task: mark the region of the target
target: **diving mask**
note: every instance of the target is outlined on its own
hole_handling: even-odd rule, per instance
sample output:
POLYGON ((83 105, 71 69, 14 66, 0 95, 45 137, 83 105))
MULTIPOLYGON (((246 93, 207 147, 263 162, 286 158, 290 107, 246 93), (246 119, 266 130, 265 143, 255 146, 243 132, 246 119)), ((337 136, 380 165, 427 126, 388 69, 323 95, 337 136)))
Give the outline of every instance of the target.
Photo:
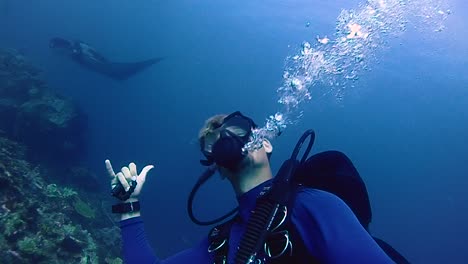
POLYGON ((201 165, 209 166, 215 163, 220 166, 234 171, 242 162, 249 153, 243 148, 248 142, 252 133, 252 128, 257 127, 253 120, 243 115, 238 110, 224 118, 223 122, 219 126, 215 128, 214 132, 207 135, 201 140, 201 149, 207 160, 201 160, 201 165))

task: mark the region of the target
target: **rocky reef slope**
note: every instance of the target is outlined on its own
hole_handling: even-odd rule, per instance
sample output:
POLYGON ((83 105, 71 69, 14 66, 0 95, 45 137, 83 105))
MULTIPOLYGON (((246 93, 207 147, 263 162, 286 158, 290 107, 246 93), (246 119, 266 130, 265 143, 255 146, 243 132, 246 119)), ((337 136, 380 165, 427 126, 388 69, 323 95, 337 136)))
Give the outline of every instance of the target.
POLYGON ((104 195, 95 184, 83 185, 84 179, 88 182, 95 178, 90 170, 79 165, 85 151, 86 118, 75 103, 51 90, 41 78, 39 70, 31 65, 24 57, 14 50, 0 49, 0 257, 1 263, 122 263, 119 257, 121 242, 118 228, 108 212, 110 201, 103 201, 104 195))

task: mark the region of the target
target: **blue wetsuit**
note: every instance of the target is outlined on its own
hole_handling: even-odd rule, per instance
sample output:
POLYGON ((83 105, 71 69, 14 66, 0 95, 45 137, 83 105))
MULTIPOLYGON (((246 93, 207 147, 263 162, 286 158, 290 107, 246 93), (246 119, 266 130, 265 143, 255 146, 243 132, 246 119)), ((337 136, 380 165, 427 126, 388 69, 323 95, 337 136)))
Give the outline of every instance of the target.
MULTIPOLYGON (((371 236, 362 226, 349 207, 338 197, 330 193, 316 189, 304 188, 298 192, 293 208, 291 219, 305 244, 305 249, 321 263, 372 264, 379 264, 394 263, 377 244, 371 236)), ((162 263, 166 264, 187 263, 213 263, 213 255, 207 251, 209 245, 208 238, 204 239, 192 248, 183 251, 163 260, 156 257, 146 238, 142 217, 138 217, 121 221, 121 227, 123 242, 124 262, 130 264, 162 263)), ((254 207, 257 196, 266 184, 271 184, 267 181, 239 197, 238 196, 240 220, 233 225, 231 230, 229 244, 228 263, 234 263, 235 250, 239 244, 241 237, 251 211, 254 207)), ((310 263, 313 261, 304 259, 304 263, 310 263)))

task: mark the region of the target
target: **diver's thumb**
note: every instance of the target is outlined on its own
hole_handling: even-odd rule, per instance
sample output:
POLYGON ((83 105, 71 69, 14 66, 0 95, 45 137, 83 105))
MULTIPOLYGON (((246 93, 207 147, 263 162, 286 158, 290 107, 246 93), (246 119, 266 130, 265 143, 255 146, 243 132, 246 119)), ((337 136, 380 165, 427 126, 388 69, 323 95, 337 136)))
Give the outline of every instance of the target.
POLYGON ((146 179, 147 174, 150 170, 154 168, 154 166, 152 165, 148 165, 144 167, 141 172, 139 176, 137 176, 141 179, 140 180, 144 182, 146 179))

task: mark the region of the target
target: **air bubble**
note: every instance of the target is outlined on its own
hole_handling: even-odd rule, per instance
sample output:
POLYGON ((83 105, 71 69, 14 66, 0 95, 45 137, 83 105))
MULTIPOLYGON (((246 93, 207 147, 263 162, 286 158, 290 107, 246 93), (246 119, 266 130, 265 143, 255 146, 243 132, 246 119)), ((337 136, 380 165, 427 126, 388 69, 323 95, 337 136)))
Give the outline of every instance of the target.
POLYGON ((368 0, 356 9, 344 10, 337 17, 336 26, 333 38, 316 38, 313 45, 308 41, 303 42, 297 54, 286 57, 282 84, 277 90, 280 111, 266 119, 264 127, 254 129, 251 141, 244 147, 250 150, 261 148, 263 139, 274 139, 289 125, 296 124, 303 115, 300 106, 312 99, 311 92, 319 85, 328 89, 327 94, 334 94, 337 101, 343 100, 346 89, 355 89, 355 84, 366 71, 371 71, 374 64, 378 64, 377 52, 384 49, 391 38, 399 38, 411 23, 417 30, 428 32, 431 36, 433 31, 439 32, 445 29, 443 22, 452 12, 445 4, 445 0, 420 0, 416 1, 404 0, 368 0))

